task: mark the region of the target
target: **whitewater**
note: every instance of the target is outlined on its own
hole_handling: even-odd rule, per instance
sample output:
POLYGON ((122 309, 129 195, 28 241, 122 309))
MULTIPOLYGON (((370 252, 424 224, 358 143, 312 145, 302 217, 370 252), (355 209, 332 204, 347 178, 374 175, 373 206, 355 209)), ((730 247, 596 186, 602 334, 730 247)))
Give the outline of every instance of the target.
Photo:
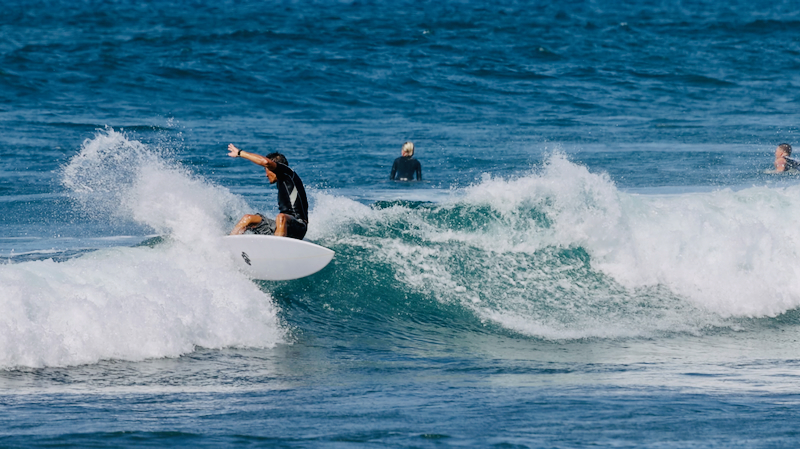
MULTIPOLYGON (((698 334, 717 327, 739 328, 750 318, 776 317, 800 306, 800 284, 796 264, 800 240, 785 223, 798 219, 798 186, 779 188, 759 187, 676 194, 639 194, 622 191, 604 174, 594 174, 557 152, 541 165, 511 179, 486 176, 474 185, 441 193, 439 201, 381 201, 365 204, 325 191, 313 191, 310 240, 336 249, 343 255, 326 277, 381 283, 359 272, 364 266, 346 259, 354 256, 374 266, 386 266, 404 291, 415 291, 425 298, 462 308, 483 322, 531 337, 556 340, 658 336, 673 333, 698 334)), ((61 170, 62 181, 73 206, 113 229, 115 222, 133 221, 144 229, 143 244, 87 251, 58 263, 51 258, 1 265, 0 274, 5 293, 0 336, 0 363, 4 368, 78 365, 110 359, 139 360, 156 357, 177 357, 197 348, 270 347, 291 341, 271 295, 238 271, 218 240, 240 214, 251 209, 245 199, 181 166, 166 153, 109 128, 84 141, 81 150, 61 170)))

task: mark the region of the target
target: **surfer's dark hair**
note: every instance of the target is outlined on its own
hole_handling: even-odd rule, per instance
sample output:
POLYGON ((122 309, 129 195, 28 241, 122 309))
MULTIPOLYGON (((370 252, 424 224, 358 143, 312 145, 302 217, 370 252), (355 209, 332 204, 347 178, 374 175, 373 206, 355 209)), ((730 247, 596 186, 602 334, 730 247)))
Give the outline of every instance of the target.
POLYGON ((787 143, 780 143, 782 144, 778 145, 778 148, 785 152, 789 155, 791 155, 792 149, 791 145, 787 143))
POLYGON ((266 156, 267 158, 272 160, 277 163, 280 163, 287 166, 289 165, 287 160, 286 158, 282 153, 278 152, 274 152, 267 155, 266 156))

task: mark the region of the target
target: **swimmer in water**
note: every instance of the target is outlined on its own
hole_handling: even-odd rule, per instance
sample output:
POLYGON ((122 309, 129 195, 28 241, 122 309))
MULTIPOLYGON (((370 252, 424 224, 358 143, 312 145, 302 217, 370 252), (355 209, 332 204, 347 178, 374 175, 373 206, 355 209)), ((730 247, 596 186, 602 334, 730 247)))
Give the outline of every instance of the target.
POLYGON ((411 142, 405 142, 401 151, 401 157, 396 158, 391 169, 390 180, 411 181, 416 175, 416 180, 420 181, 422 180, 421 165, 419 161, 413 158, 414 150, 414 144, 411 142))
POLYGON ((775 159, 774 163, 776 172, 785 172, 792 169, 797 170, 800 166, 800 161, 798 161, 789 157, 791 155, 792 149, 791 145, 782 142, 777 148, 775 154, 775 159))

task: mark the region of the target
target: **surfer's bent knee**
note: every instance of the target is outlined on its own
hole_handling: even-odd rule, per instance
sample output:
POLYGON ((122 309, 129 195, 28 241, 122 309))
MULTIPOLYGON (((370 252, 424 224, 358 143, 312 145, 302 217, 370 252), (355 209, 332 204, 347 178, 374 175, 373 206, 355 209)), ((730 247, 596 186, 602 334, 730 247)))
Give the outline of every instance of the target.
POLYGON ((260 223, 261 223, 262 219, 260 215, 256 214, 245 214, 240 221, 240 223, 246 223, 248 226, 252 225, 256 225, 260 223))

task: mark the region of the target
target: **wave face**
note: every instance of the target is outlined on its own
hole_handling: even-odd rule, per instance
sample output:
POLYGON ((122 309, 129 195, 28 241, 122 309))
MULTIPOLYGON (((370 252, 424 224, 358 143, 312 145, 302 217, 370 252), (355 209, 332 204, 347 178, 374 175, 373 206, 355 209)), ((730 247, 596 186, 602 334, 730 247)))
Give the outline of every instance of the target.
POLYGON ((99 222, 134 222, 165 237, 161 242, 148 245, 100 249, 59 263, 50 259, 0 265, 0 283, 4 290, 4 301, 0 302, 0 367, 26 366, 31 367, 84 364, 106 359, 138 360, 156 357, 174 356, 193 351, 196 346, 215 348, 235 346, 271 347, 286 337, 271 297, 234 268, 233 261, 220 256, 219 237, 227 226, 227 221, 243 207, 243 202, 225 189, 193 176, 159 151, 109 129, 84 142, 80 152, 62 169, 62 181, 75 206, 99 222))
MULTIPOLYGON (((800 278, 795 261, 800 253, 800 239, 789 224, 798 221, 800 186, 780 188, 757 187, 736 191, 728 189, 704 193, 648 195, 622 192, 604 174, 594 174, 556 154, 541 167, 515 179, 485 178, 474 186, 452 192, 447 200, 437 203, 391 201, 367 206, 341 197, 318 194, 309 237, 369 259, 373 264, 388 265, 402 287, 393 294, 398 302, 409 290, 467 310, 485 323, 533 337, 552 339, 647 337, 676 332, 698 333, 710 328, 740 326, 748 318, 773 317, 800 306, 800 278)), ((357 285, 364 276, 354 271, 346 274, 357 285)))
MULTIPOLYGON (((109 128, 84 142, 81 149, 61 170, 61 181, 76 210, 98 223, 132 223, 160 236, 144 245, 103 248, 54 261, 50 255, 0 266, 0 281, 8 297, 0 306, 0 367, 75 365, 107 359, 135 360, 181 355, 198 347, 269 347, 292 340, 281 316, 287 306, 274 303, 275 289, 290 296, 314 288, 334 316, 318 321, 337 320, 336 310, 362 311, 377 319, 351 321, 345 332, 382 333, 387 318, 407 324, 428 316, 441 326, 467 331, 498 332, 556 341, 592 338, 655 338, 676 333, 698 334, 720 328, 739 329, 754 318, 772 318, 800 306, 800 284, 795 261, 800 253, 800 239, 787 224, 798 220, 800 186, 768 187, 675 194, 640 194, 622 191, 604 174, 595 174, 556 152, 544 164, 516 177, 494 178, 487 175, 473 186, 446 191, 426 190, 436 201, 355 201, 331 191, 310 190, 312 205, 308 238, 338 251, 333 264, 312 278, 286 283, 253 282, 237 270, 219 241, 239 215, 253 208, 242 198, 174 162, 169 151, 131 139, 109 128)), ((311 332, 323 334, 332 330, 321 324, 311 332)))

